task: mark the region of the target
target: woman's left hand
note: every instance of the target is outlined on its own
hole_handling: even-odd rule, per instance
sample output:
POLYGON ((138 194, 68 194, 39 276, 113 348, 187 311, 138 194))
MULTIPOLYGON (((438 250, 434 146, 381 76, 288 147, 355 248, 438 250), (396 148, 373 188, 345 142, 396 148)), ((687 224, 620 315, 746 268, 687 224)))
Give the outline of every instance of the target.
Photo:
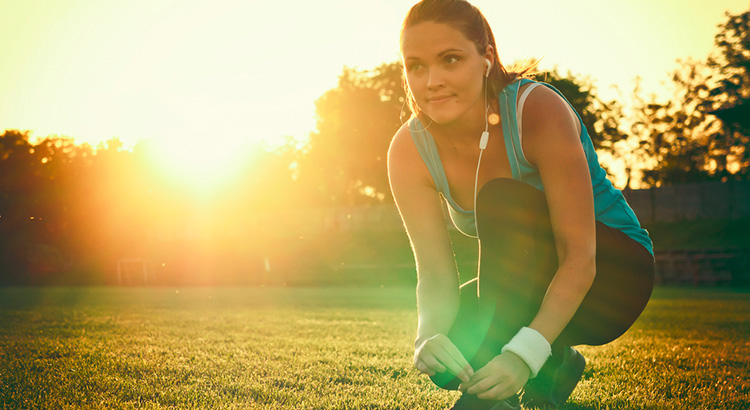
POLYGON ((494 400, 503 400, 517 393, 525 385, 529 378, 531 373, 530 369, 522 359, 512 352, 505 352, 495 357, 486 365, 475 372, 468 382, 462 383, 459 387, 460 391, 476 395, 479 399, 494 400))

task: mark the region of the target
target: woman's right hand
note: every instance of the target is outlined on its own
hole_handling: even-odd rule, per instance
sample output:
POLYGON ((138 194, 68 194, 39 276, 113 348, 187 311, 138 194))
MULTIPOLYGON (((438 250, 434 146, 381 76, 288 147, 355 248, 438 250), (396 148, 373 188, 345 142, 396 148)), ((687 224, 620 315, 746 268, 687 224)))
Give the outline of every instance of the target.
POLYGON ((423 341, 417 340, 414 358, 414 364, 417 370, 430 376, 432 376, 438 373, 448 372, 456 376, 461 380, 465 382, 469 381, 474 372, 470 365, 459 350, 445 334, 437 334, 423 341))

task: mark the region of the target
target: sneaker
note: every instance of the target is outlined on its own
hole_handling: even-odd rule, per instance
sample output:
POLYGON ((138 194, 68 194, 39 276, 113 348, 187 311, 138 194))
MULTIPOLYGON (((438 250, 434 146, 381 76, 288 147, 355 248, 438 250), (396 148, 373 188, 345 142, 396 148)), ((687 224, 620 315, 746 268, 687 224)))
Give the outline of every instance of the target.
POLYGON ((563 360, 559 367, 549 372, 542 372, 535 378, 529 381, 524 388, 523 396, 521 401, 526 408, 553 407, 565 403, 575 388, 582 377, 586 362, 584 357, 576 350, 569 346, 565 351, 563 360))
POLYGON ((479 399, 477 396, 464 393, 449 410, 521 410, 520 401, 516 395, 510 397, 510 398, 499 401, 479 399))

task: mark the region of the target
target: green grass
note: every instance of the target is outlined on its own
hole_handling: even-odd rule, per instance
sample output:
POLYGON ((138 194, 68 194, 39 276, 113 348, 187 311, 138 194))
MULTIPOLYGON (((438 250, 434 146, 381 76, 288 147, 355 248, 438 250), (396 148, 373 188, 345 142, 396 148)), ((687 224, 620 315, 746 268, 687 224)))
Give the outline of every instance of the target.
MULTIPOLYGON (((227 288, 147 289, 83 288, 0 288, 0 409, 59 408, 355 409, 445 409, 457 398, 456 393, 439 390, 411 367, 411 345, 416 325, 413 288, 227 288)), ((580 348, 588 360, 584 378, 564 409, 750 409, 750 291, 725 289, 658 289, 642 317, 627 334, 607 346, 580 348)))

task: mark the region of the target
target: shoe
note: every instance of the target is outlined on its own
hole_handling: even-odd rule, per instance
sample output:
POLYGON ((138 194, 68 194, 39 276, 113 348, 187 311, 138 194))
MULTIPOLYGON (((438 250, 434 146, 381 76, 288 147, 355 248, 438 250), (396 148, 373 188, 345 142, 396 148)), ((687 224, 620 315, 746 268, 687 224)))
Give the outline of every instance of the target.
POLYGON ((521 410, 520 402, 518 396, 514 395, 509 398, 500 401, 479 399, 477 396, 464 393, 449 410, 521 410))
POLYGON ((521 402, 525 408, 553 407, 565 403, 581 379, 586 363, 585 359, 578 351, 569 346, 564 353, 563 360, 559 367, 547 372, 543 369, 537 377, 529 381, 524 388, 524 391, 521 402))

